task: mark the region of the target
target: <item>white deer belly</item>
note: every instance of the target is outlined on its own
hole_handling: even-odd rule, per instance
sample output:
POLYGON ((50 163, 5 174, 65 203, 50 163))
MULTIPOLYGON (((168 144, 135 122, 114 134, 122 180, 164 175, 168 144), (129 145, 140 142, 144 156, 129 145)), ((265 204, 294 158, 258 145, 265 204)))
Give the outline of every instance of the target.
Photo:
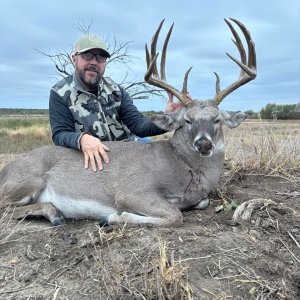
POLYGON ((99 219, 107 216, 113 213, 117 213, 116 209, 112 207, 104 205, 98 201, 93 199, 83 198, 75 198, 69 197, 65 195, 61 195, 55 192, 51 187, 52 186, 47 185, 45 189, 39 196, 36 201, 41 203, 46 202, 50 202, 63 214, 65 218, 69 218, 80 219, 84 218, 99 219))

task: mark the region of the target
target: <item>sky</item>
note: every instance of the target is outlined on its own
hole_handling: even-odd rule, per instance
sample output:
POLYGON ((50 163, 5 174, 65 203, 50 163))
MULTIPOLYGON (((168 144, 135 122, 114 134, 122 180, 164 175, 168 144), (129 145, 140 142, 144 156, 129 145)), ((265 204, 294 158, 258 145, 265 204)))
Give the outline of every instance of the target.
MULTIPOLYGON (((120 84, 126 76, 128 82, 142 80, 146 69, 144 45, 149 43, 160 21, 165 18, 165 23, 160 36, 160 42, 164 39, 167 31, 173 22, 175 23, 167 54, 166 72, 168 83, 181 90, 185 70, 193 66, 188 83, 188 90, 193 98, 203 100, 213 98, 215 94, 215 79, 214 72, 218 73, 221 79, 221 89, 225 88, 238 79, 240 68, 226 56, 227 52, 239 59, 239 53, 231 40, 232 34, 223 19, 232 17, 244 23, 250 32, 256 48, 257 58, 257 78, 236 90, 226 97, 220 105, 221 109, 245 111, 249 110, 258 111, 268 103, 285 104, 300 103, 300 0, 253 0, 249 1, 239 0, 209 0, 170 1, 156 0, 147 1, 137 0, 118 1, 114 0, 63 1, 53 0, 0 0, 0 108, 48 108, 48 99, 51 86, 61 79, 57 74, 53 63, 50 59, 37 51, 53 54, 61 52, 70 53, 74 44, 82 34, 75 26, 79 24, 87 26, 91 24, 90 33, 97 34, 112 45, 114 38, 119 42, 128 43, 128 53, 134 57, 128 67, 122 64, 108 64, 105 74, 120 84)), ((155 110, 164 110, 166 101, 154 96, 149 99, 135 101, 136 106, 142 111, 155 110)), ((161 45, 159 41, 158 53, 161 45)))

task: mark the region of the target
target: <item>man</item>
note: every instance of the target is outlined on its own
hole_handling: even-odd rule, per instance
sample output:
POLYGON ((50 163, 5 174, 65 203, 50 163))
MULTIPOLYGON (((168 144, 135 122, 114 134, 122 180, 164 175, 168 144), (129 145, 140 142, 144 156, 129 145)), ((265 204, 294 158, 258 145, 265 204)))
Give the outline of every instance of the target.
MULTIPOLYGON (((84 153, 85 168, 91 167, 93 171, 103 170, 103 162, 109 164, 108 147, 102 142, 109 141, 117 141, 129 139, 133 134, 140 137, 152 136, 165 133, 153 124, 150 119, 146 118, 138 111, 128 93, 119 85, 114 82, 110 79, 103 76, 105 71, 107 60, 110 56, 105 44, 101 39, 94 35, 82 36, 75 45, 72 57, 72 62, 75 70, 74 74, 67 77, 53 86, 50 92, 49 107, 49 111, 52 134, 52 139, 56 145, 79 149, 84 153)), ((166 109, 166 113, 176 110, 181 105, 177 103, 173 103, 173 98, 170 94, 166 109)))

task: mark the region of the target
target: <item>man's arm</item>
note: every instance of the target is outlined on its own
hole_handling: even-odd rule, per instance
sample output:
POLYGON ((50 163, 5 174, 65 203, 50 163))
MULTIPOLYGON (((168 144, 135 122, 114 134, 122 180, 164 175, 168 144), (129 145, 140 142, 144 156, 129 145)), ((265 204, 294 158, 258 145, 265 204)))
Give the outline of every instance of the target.
POLYGON ((53 90, 50 91, 49 106, 49 116, 53 142, 57 145, 66 147, 71 148, 80 149, 79 140, 82 134, 75 131, 74 120, 72 114, 67 105, 57 93, 53 90))
POLYGON ((122 121, 129 129, 132 133, 140 137, 159 135, 165 133, 165 131, 159 128, 148 118, 142 115, 137 109, 128 93, 122 88, 120 87, 122 98, 120 112, 120 117, 122 121))
POLYGON ((61 146, 78 149, 82 151, 84 155, 85 166, 86 170, 90 164, 93 171, 99 170, 103 170, 103 165, 102 158, 105 164, 109 163, 109 159, 107 153, 110 150, 105 145, 101 143, 99 139, 90 135, 86 133, 79 133, 75 131, 75 127, 74 120, 72 114, 67 105, 57 93, 52 89, 50 93, 49 106, 49 110, 50 122, 52 134, 52 138, 55 144, 61 146))

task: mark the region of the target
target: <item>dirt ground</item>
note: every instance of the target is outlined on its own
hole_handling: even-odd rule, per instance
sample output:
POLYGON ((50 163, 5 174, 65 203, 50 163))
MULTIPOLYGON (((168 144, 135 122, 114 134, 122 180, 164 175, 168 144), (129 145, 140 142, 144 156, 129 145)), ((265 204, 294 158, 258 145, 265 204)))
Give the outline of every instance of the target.
POLYGON ((140 226, 112 226, 100 228, 96 221, 78 220, 69 220, 65 226, 52 227, 47 221, 40 219, 24 220, 20 222, 10 219, 8 214, 2 216, 0 234, 0 299, 200 299, 300 299, 300 202, 299 183, 276 176, 263 176, 238 173, 231 177, 225 174, 219 188, 211 196, 211 205, 204 211, 184 211, 184 224, 178 228, 160 228, 140 226), (222 198, 243 202, 255 198, 271 199, 279 205, 268 204, 254 211, 250 221, 231 222, 233 210, 216 212, 214 208, 222 204, 222 198))

